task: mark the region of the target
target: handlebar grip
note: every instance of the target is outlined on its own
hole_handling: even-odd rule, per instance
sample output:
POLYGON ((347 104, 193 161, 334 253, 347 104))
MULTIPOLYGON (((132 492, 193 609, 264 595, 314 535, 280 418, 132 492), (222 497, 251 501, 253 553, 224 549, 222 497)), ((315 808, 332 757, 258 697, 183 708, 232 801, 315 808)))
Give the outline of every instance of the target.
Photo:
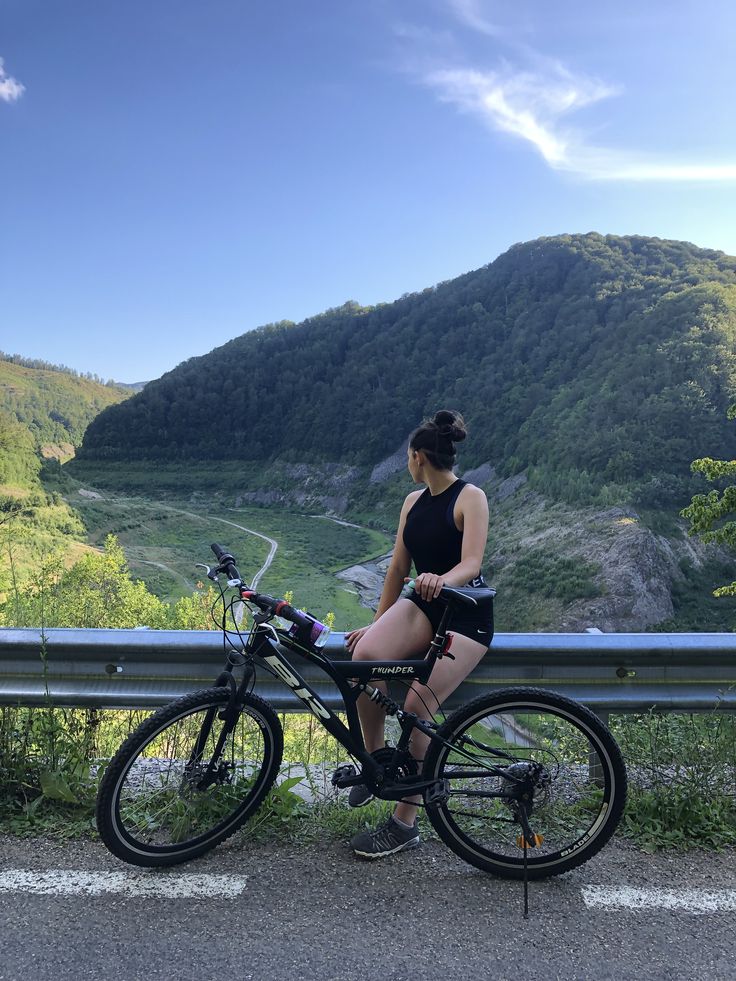
POLYGON ((212 543, 211 548, 219 563, 219 568, 224 570, 230 580, 240 579, 240 575, 235 564, 234 556, 225 550, 216 543, 212 543))
POLYGON ((311 628, 312 622, 309 618, 305 617, 300 611, 288 605, 284 605, 279 607, 278 611, 279 615, 300 627, 306 628, 307 627, 311 628))
POLYGON ((244 599, 252 601, 263 610, 267 610, 303 628, 312 626, 313 621, 297 609, 283 601, 265 594, 261 594, 252 590, 244 589, 242 595, 244 599))

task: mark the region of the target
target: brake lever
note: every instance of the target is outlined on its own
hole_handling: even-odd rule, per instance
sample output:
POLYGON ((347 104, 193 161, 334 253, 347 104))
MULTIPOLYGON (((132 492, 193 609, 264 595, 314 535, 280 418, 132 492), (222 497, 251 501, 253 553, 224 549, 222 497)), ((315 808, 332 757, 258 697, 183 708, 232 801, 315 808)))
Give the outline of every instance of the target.
POLYGON ((196 563, 194 568, 202 568, 206 570, 206 577, 213 581, 217 581, 217 570, 212 570, 208 565, 201 563, 196 563))

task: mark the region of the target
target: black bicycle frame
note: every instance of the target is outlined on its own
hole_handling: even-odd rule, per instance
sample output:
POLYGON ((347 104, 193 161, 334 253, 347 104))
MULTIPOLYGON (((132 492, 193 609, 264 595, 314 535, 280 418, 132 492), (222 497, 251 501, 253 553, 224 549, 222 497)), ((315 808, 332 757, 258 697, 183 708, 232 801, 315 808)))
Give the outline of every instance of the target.
MULTIPOLYGON (((364 693, 369 694, 374 690, 368 683, 372 680, 398 679, 410 682, 416 680, 423 684, 427 683, 436 659, 431 653, 421 660, 393 661, 339 661, 328 659, 325 655, 303 647, 279 631, 275 640, 271 629, 262 626, 256 628, 246 651, 258 659, 275 676, 287 685, 321 723, 370 774, 378 772, 379 766, 365 747, 357 707, 357 699, 364 693), (340 693, 347 717, 347 727, 320 698, 316 691, 305 681, 285 655, 284 648, 292 650, 305 659, 317 665, 334 683, 340 693)), ((430 735, 432 730, 418 718, 413 725, 430 735)))
MULTIPOLYGON (((286 684, 318 719, 324 727, 362 765, 362 773, 372 779, 380 775, 382 767, 365 747, 356 701, 363 694, 370 696, 375 690, 368 682, 384 680, 418 681, 426 686, 437 659, 446 653, 447 625, 451 610, 448 604, 426 656, 420 660, 387 661, 331 660, 322 653, 301 645, 293 638, 269 623, 256 624, 242 654, 247 658, 256 658, 273 675, 286 684), (341 721, 297 671, 285 655, 284 647, 316 665, 334 682, 340 693, 347 717, 348 726, 341 721)), ((396 714, 402 727, 402 736, 397 750, 408 749, 410 732, 414 729, 437 741, 436 726, 411 713, 406 713, 397 706, 396 714)), ((233 721, 237 714, 238 697, 249 688, 253 673, 247 671, 237 690, 232 692, 233 721)), ((402 797, 411 790, 419 794, 433 783, 418 776, 406 782, 402 797)), ((499 750, 485 746, 486 751, 502 760, 514 758, 499 750)), ((483 771, 490 774, 503 775, 501 770, 490 763, 483 771)), ((231 678, 236 662, 229 662, 225 670, 231 678)), ((517 780, 510 778, 510 784, 516 784, 517 780)))

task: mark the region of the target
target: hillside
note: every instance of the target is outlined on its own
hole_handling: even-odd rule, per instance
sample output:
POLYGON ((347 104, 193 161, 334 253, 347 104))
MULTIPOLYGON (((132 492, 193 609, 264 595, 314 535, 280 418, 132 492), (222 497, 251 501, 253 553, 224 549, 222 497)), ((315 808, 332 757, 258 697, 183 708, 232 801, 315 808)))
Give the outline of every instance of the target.
POLYGON ((571 501, 613 503, 621 500, 682 499, 690 490, 689 463, 706 446, 713 455, 736 456, 736 438, 724 412, 736 393, 736 259, 687 244, 640 237, 604 237, 594 233, 543 239, 514 247, 488 266, 392 303, 367 309, 351 303, 299 324, 274 324, 241 336, 205 356, 185 362, 128 401, 103 411, 88 428, 79 456, 87 461, 281 460, 373 465, 393 451, 423 415, 442 405, 461 408, 469 424, 468 465, 489 461, 506 477, 525 470, 532 485, 571 501))
MULTIPOLYGON (((55 460, 46 464, 45 484, 66 534, 83 536, 80 513, 93 543, 96 533, 121 532, 141 575, 182 582, 191 575, 189 550, 176 559, 170 550, 189 541, 183 531, 144 517, 163 500, 183 510, 251 508, 253 527, 282 526, 285 557, 294 533, 288 513, 343 515, 365 527, 391 531, 407 488, 405 439, 420 417, 443 404, 463 409, 471 437, 462 448, 459 471, 486 489, 491 503, 491 535, 484 565, 499 590, 498 629, 729 629, 736 617, 729 602, 712 600, 711 589, 731 577, 731 555, 687 540, 676 515, 703 481, 690 475, 689 464, 696 456, 736 457, 736 427, 727 421, 725 407, 736 398, 736 260, 683 243, 592 235, 557 237, 515 247, 486 268, 371 310, 352 303, 301 323, 265 326, 179 367, 125 402, 105 409, 90 424, 77 458, 51 475, 55 460), (120 490, 143 498, 139 517, 123 516, 135 505, 116 496, 120 490)), ((26 448, 12 457, 19 483, 35 480, 39 464, 30 430, 6 416, 5 445, 26 448)), ((370 604, 381 561, 374 568, 342 568, 342 582, 370 604)))
POLYGON ((47 493, 41 482, 42 465, 53 466, 73 455, 90 420, 104 408, 127 397, 129 393, 122 389, 80 376, 68 369, 0 356, 0 553, 0 589, 11 551, 23 565, 29 546, 48 551, 56 542, 70 544, 84 536, 84 529, 77 516, 57 493, 47 493))
POLYGON ((81 442, 84 432, 90 421, 106 407, 120 402, 132 393, 124 388, 83 377, 69 369, 47 365, 35 367, 34 362, 21 359, 11 360, 0 354, 0 410, 10 415, 29 432, 36 448, 45 456, 68 458, 81 442))

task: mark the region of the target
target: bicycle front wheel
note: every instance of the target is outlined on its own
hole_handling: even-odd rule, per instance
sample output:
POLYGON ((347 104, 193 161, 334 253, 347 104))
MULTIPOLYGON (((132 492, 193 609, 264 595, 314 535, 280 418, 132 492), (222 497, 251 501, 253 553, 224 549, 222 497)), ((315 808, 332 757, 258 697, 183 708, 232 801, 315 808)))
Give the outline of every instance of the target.
POLYGON ((254 694, 248 694, 233 727, 218 717, 228 704, 229 694, 226 688, 214 688, 187 695, 160 709, 127 738, 108 766, 101 781, 97 803, 97 825, 102 840, 113 854, 131 864, 150 867, 172 865, 197 857, 234 833, 259 807, 278 774, 283 752, 283 731, 277 716, 269 704, 254 694))
POLYGON ((562 873, 587 861, 610 839, 621 817, 626 797, 626 771, 618 746, 604 724, 585 707, 556 693, 521 687, 480 696, 454 712, 436 732, 445 742, 432 742, 425 761, 424 777, 437 781, 446 781, 443 801, 427 804, 428 817, 442 840, 462 858, 479 868, 505 878, 524 877, 524 842, 527 846, 527 875, 534 880, 562 873), (523 817, 531 834, 524 835, 523 817))

